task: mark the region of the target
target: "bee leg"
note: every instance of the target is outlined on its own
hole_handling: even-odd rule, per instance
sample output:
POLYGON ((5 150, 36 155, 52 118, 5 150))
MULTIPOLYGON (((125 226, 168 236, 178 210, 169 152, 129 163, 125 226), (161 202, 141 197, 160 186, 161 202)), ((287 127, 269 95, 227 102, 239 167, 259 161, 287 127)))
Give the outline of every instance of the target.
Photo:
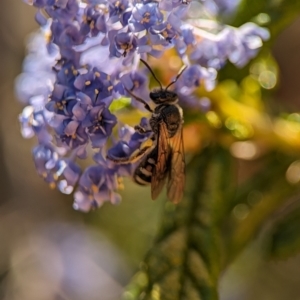
POLYGON ((137 161, 147 153, 151 150, 152 150, 154 146, 154 142, 152 138, 150 138, 141 144, 140 148, 134 151, 130 156, 124 157, 117 157, 109 155, 106 156, 106 158, 115 163, 122 164, 124 164, 133 163, 137 161))
POLYGON ((129 157, 117 157, 109 155, 107 155, 107 159, 114 162, 114 163, 123 164, 131 163, 135 162, 139 159, 146 153, 151 149, 153 148, 153 145, 145 145, 147 146, 142 146, 142 148, 138 149, 132 153, 129 157))
POLYGON ((150 129, 146 129, 140 125, 135 125, 137 126, 134 126, 135 131, 139 133, 140 134, 146 134, 152 132, 154 132, 150 129))
POLYGON ((125 89, 130 95, 131 96, 136 100, 144 105, 145 109, 147 109, 149 112, 153 113, 153 111, 150 107, 146 102, 146 101, 140 98, 135 95, 129 90, 125 87, 124 87, 125 89))

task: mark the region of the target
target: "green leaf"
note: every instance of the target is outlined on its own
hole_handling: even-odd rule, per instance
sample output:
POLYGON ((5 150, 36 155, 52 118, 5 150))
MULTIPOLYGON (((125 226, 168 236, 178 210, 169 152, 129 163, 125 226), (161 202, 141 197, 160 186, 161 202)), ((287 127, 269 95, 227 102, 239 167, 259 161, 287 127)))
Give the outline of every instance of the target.
POLYGON ((300 208, 295 209, 297 210, 291 212, 283 218, 279 218, 281 219, 275 223, 270 234, 267 239, 268 241, 267 252, 268 256, 272 259, 286 259, 300 252, 300 208))
POLYGON ((218 299, 217 288, 221 265, 221 255, 222 241, 217 225, 221 214, 220 210, 225 197, 229 175, 228 160, 228 151, 212 147, 206 149, 202 154, 195 157, 189 165, 187 176, 187 186, 184 200, 177 206, 169 202, 165 206, 162 226, 155 243, 142 264, 141 269, 128 287, 124 295, 123 300, 154 300, 158 299, 171 300, 183 299, 196 300, 213 300, 218 299))
POLYGON ((115 100, 111 103, 110 108, 111 112, 113 112, 117 111, 121 109, 129 106, 131 101, 131 98, 123 97, 122 97, 118 99, 113 99, 115 100))

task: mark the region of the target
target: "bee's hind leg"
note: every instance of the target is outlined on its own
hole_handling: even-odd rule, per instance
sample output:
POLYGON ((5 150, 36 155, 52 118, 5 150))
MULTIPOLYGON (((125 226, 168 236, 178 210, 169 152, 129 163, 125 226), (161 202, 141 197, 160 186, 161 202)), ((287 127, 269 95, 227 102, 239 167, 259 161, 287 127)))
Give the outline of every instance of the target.
POLYGON ((116 157, 108 154, 107 157, 107 159, 114 162, 114 163, 121 164, 133 163, 137 161, 147 153, 153 149, 154 148, 154 144, 152 140, 151 139, 146 141, 142 144, 142 145, 129 156, 127 157, 116 157))

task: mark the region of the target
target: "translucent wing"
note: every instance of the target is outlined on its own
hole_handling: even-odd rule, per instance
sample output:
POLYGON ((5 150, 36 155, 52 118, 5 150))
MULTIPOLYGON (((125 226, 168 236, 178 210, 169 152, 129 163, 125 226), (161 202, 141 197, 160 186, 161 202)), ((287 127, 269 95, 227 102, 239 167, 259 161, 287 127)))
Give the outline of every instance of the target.
POLYGON ((163 187, 170 168, 171 149, 169 143, 168 133, 167 128, 165 122, 161 121, 158 126, 157 147, 157 161, 152 175, 151 186, 152 199, 155 200, 160 193, 163 187))
POLYGON ((171 149, 170 166, 169 175, 167 189, 167 195, 169 199, 174 203, 178 203, 181 199, 183 195, 183 193, 185 182, 185 165, 184 148, 183 141, 182 126, 179 127, 177 133, 173 137, 168 140, 171 149))

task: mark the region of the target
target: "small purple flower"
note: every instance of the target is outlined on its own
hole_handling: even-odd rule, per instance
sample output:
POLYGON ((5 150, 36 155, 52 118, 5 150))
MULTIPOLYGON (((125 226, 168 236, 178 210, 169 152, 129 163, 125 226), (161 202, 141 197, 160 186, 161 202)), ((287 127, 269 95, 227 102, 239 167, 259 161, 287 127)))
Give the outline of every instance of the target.
POLYGON ((82 175, 79 181, 79 186, 77 190, 74 195, 74 204, 73 206, 75 209, 87 212, 88 211, 102 206, 104 202, 109 201, 115 204, 119 203, 121 199, 120 195, 111 189, 112 186, 115 190, 118 186, 118 181, 116 172, 112 170, 107 169, 100 165, 88 167, 82 175))
POLYGON ((81 172, 80 168, 77 164, 72 161, 68 159, 61 159, 58 154, 53 147, 45 145, 39 145, 33 149, 33 155, 34 161, 38 174, 48 183, 53 187, 57 186, 59 190, 63 193, 68 194, 72 193, 73 189, 77 182, 79 178, 81 172))
POLYGON ((169 46, 169 44, 173 42, 173 40, 178 38, 180 36, 181 32, 180 25, 181 27, 181 20, 175 15, 171 13, 168 17, 167 21, 157 25, 152 26, 149 31, 152 44, 156 45, 160 44, 164 46, 169 46))
MULTIPOLYGON (((51 101, 48 102, 45 107, 49 112, 55 113, 55 118, 59 115, 64 116, 67 118, 71 118, 77 121, 83 121, 86 116, 88 108, 88 104, 81 102, 79 97, 71 90, 61 85, 56 85, 52 95, 51 101)), ((56 127, 52 121, 52 127, 56 127)), ((60 121, 66 118, 59 118, 60 121)))
POLYGON ((114 126, 115 126, 117 122, 117 118, 106 108, 104 104, 97 106, 90 109, 86 118, 82 123, 82 126, 86 128, 92 144, 92 148, 101 148, 106 142, 108 137, 112 134, 112 130, 114 126))
POLYGON ((194 61, 195 61, 202 66, 215 68, 217 70, 221 69, 225 64, 231 51, 230 47, 234 38, 234 30, 232 29, 226 28, 216 35, 210 35, 204 36, 200 42, 196 46, 190 57, 194 61))
POLYGON ((177 50, 179 55, 182 56, 186 53, 188 46, 194 46, 196 43, 195 38, 193 32, 193 28, 189 25, 182 25, 180 29, 181 29, 181 36, 175 40, 175 44, 176 50, 177 50))
MULTIPOLYGON (((121 77, 121 81, 124 87, 128 90, 135 94, 139 97, 145 99, 146 103, 149 98, 149 92, 148 85, 149 81, 148 78, 144 72, 138 71, 134 71, 129 73, 129 72, 121 77)), ((137 101, 133 99, 132 100, 131 102, 134 107, 141 109, 139 110, 145 110, 144 105, 137 101)), ((124 91, 124 94, 130 96, 128 97, 132 97, 126 92, 128 91, 124 91)))
POLYGON ((110 21, 113 23, 120 21, 123 26, 127 25, 128 20, 131 14, 131 11, 129 7, 129 1, 127 0, 108 0, 109 8, 109 13, 110 21))
POLYGON ((74 85, 77 90, 82 92, 86 94, 92 101, 91 105, 97 105, 104 101, 106 103, 110 103, 112 99, 111 95, 112 95, 113 86, 110 79, 109 75, 101 71, 96 68, 92 68, 94 69, 87 72, 88 73, 81 74, 74 80, 74 85))
POLYGON ((126 88, 127 89, 136 92, 141 96, 144 96, 140 93, 146 92, 147 97, 149 95, 148 84, 148 79, 146 75, 143 72, 139 71, 133 71, 129 73, 127 73, 121 77, 121 81, 126 88))
POLYGON ((247 23, 239 28, 232 28, 226 27, 216 35, 207 34, 203 33, 204 35, 190 56, 192 60, 205 67, 210 67, 218 70, 223 67, 228 59, 234 64, 239 67, 242 67, 249 62, 249 60, 255 56, 262 45, 262 41, 269 39, 269 32, 265 29, 258 26, 253 23, 247 23))
POLYGON ((231 51, 229 55, 229 60, 237 66, 242 67, 247 64, 249 60, 256 56, 257 52, 258 52, 262 45, 262 41, 268 40, 270 35, 267 29, 260 27, 253 23, 246 23, 239 28, 235 30, 235 37, 234 42, 231 47, 231 51))
POLYGON ((62 60, 64 59, 57 61, 57 62, 56 66, 52 69, 56 72, 56 85, 61 85, 68 89, 68 94, 73 93, 74 90, 73 85, 74 81, 76 78, 78 74, 75 64, 78 64, 78 61, 74 60, 62 60))
POLYGON ((79 44, 83 43, 84 39, 84 37, 80 32, 79 27, 73 24, 64 24, 56 20, 52 22, 51 28, 52 34, 52 42, 59 46, 61 54, 64 59, 72 60, 73 56, 75 55, 75 51, 73 51, 73 46, 79 45, 79 44))
POLYGON ((60 20, 60 22, 66 23, 71 21, 75 18, 79 8, 78 1, 76 0, 65 0, 51 1, 49 0, 48 3, 52 1, 51 5, 48 4, 45 8, 46 11, 51 18, 55 19, 60 20))
POLYGON ((57 145, 61 147, 67 147, 68 150, 72 149, 76 149, 81 146, 85 146, 87 144, 88 140, 88 136, 81 124, 80 122, 70 119, 64 119, 61 123, 55 130, 57 134, 57 145))
POLYGON ((45 107, 48 111, 52 112, 66 116, 70 117, 74 116, 72 111, 77 102, 76 98, 75 91, 74 91, 66 86, 60 85, 61 84, 56 84, 53 91, 51 98, 51 99, 45 106, 45 107))
POLYGON ((81 24, 80 28, 80 32, 83 36, 87 36, 89 34, 94 37, 95 35, 96 37, 99 32, 103 33, 107 33, 107 22, 106 17, 104 13, 98 10, 97 11, 95 6, 87 6, 82 17, 83 18, 83 22, 81 24))
POLYGON ((23 137, 26 138, 30 138, 36 135, 39 141, 39 142, 46 143, 50 142, 52 139, 52 137, 48 131, 46 119, 47 119, 46 112, 42 110, 37 110, 32 106, 28 106, 24 108, 22 112, 19 116, 19 120, 21 127, 21 132, 23 137))
POLYGON ((194 65, 187 68, 176 83, 176 89, 178 89, 180 93, 185 94, 190 94, 195 88, 200 86, 202 83, 206 88, 208 90, 212 90, 214 87, 217 73, 216 70, 215 70, 211 68, 207 69, 202 67, 198 65, 194 65))
POLYGON ((36 169, 39 175, 43 177, 47 183, 55 183, 55 172, 52 171, 55 166, 56 165, 59 158, 59 156, 57 152, 51 147, 46 145, 38 145, 40 146, 36 146, 33 150, 33 156, 36 169))
POLYGON ((108 33, 108 37, 110 41, 110 53, 112 56, 121 57, 121 56, 125 57, 132 56, 136 50, 137 46, 137 39, 133 33, 127 32, 119 32, 115 30, 113 30, 108 33))
POLYGON ((30 98, 43 97, 44 101, 46 102, 53 89, 53 87, 55 80, 55 73, 52 68, 55 66, 57 60, 60 56, 58 49, 55 52, 49 53, 47 49, 47 41, 44 36, 48 29, 41 30, 30 38, 27 48, 29 52, 23 63, 23 72, 16 79, 15 85, 17 96, 23 103, 28 104, 31 102, 30 98))
POLYGON ((145 4, 140 3, 136 4, 132 11, 132 15, 130 19, 129 20, 129 26, 130 30, 134 32, 138 32, 149 29, 151 26, 160 24, 163 20, 163 15, 160 11, 157 4, 155 3, 149 3, 145 4))
POLYGON ((30 138, 34 136, 35 134, 34 126, 35 126, 34 107, 30 106, 26 106, 23 110, 21 114, 19 116, 19 121, 21 125, 21 132, 23 137, 26 138, 30 138))

